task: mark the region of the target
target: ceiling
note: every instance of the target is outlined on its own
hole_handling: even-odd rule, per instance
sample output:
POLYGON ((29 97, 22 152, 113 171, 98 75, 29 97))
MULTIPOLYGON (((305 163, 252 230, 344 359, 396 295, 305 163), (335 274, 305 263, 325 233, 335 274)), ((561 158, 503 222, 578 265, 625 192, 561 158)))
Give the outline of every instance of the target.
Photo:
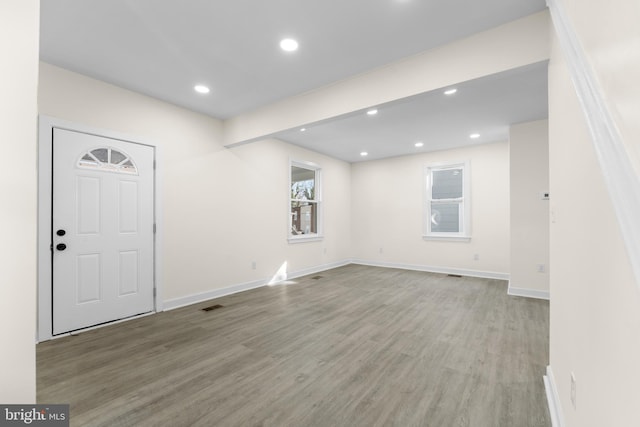
MULTIPOLYGON (((543 0, 233 0, 57 0, 41 2, 41 60, 220 119, 233 117, 297 94, 303 93, 542 10, 546 7, 543 0), (279 47, 280 39, 294 37, 300 45, 296 52, 283 52, 279 47), (192 89, 197 83, 211 87, 209 95, 198 94, 192 89)), ((526 69, 461 84, 456 96, 446 99, 434 92, 380 108, 380 114, 368 121, 359 116, 352 116, 310 127, 304 138, 292 131, 279 134, 285 140, 350 161, 363 160, 353 151, 370 150, 368 159, 406 154, 412 151, 391 149, 419 139, 434 141, 457 143, 470 128, 484 130, 484 143, 502 132, 508 123, 546 117, 546 96, 543 100, 539 91, 546 93, 546 80, 542 66, 526 69), (438 126, 426 129, 436 115, 440 118, 438 126), (520 92, 522 96, 508 96, 505 90, 520 92), (363 141, 370 141, 373 148, 364 147, 363 141), (482 111, 488 104, 492 111, 482 111), (331 149, 332 141, 340 142, 331 149)))
POLYGON ((370 116, 366 111, 360 111, 327 121, 281 132, 273 135, 275 138, 350 162, 364 161, 492 142, 508 140, 509 125, 548 117, 547 76, 547 63, 546 61, 450 86, 458 90, 452 95, 445 95, 443 90, 436 90, 377 107, 377 114, 370 116), (480 135, 474 139, 469 136, 474 133, 480 135), (360 152, 367 152, 367 156, 361 156, 360 152), (414 146, 419 142, 423 143, 421 147, 414 146))

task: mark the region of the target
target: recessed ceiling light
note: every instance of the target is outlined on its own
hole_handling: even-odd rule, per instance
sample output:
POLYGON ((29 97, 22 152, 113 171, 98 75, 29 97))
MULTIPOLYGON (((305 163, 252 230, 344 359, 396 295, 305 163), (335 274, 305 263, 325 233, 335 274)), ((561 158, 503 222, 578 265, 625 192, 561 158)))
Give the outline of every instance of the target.
POLYGON ((450 89, 449 89, 445 91, 444 92, 445 95, 449 95, 449 96, 454 94, 458 91, 457 90, 456 88, 452 88, 450 89))
POLYGON ((305 132, 306 131, 306 127, 305 129, 304 127, 300 129, 300 132, 305 132))
POLYGON ((210 92, 210 90, 208 86, 202 85, 198 84, 200 85, 195 85, 194 88, 195 91, 202 94, 206 94, 210 92))
POLYGON ((293 39, 289 38, 288 38, 281 40, 280 45, 281 49, 288 52, 292 52, 297 50, 299 45, 297 41, 293 39))
POLYGON ((424 146, 424 143, 422 142, 417 142, 413 145, 418 148, 424 146))
POLYGON ((378 111, 377 109, 371 109, 367 111, 367 115, 371 115, 369 116, 375 115, 379 112, 378 111))
POLYGON ((474 139, 476 139, 480 137, 480 134, 478 133, 474 133, 469 135, 469 138, 474 139))
POLYGON ((364 151, 360 153, 361 157, 362 155, 363 157, 368 155, 368 152, 364 151))

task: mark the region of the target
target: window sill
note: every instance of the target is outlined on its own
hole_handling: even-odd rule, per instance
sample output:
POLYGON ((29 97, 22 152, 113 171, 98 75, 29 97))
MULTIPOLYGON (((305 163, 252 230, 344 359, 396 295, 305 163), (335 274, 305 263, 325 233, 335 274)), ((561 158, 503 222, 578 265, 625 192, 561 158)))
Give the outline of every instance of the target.
POLYGON ((311 242, 324 240, 322 235, 313 234, 315 235, 304 235, 292 236, 288 237, 288 243, 298 243, 311 242))
POLYGON ((423 235, 423 240, 432 241, 449 241, 466 242, 470 242, 471 240, 471 236, 454 236, 432 235, 423 235))

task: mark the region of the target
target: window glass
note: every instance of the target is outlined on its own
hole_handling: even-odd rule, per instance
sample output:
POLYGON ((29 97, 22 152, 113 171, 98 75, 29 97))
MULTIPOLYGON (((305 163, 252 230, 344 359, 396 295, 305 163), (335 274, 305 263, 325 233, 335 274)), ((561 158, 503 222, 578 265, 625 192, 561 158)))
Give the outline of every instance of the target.
POLYGON ((437 203, 431 202, 431 232, 439 232, 458 233, 460 230, 460 214, 459 210, 460 206, 458 203, 437 203))
POLYGON ((443 239, 470 240, 470 205, 468 177, 468 162, 460 162, 458 163, 450 163, 425 166, 425 196, 424 229, 423 236, 428 239, 443 239))
POLYGON ((110 163, 113 164, 118 164, 122 162, 127 159, 127 156, 126 156, 118 151, 112 150, 111 149, 111 154, 110 163))
POLYGON ((291 180, 292 186, 291 185, 292 194, 290 198, 300 200, 315 200, 315 171, 299 167, 293 166, 291 168, 291 180))
POLYGON ((291 231, 293 235, 302 235, 317 234, 317 203, 299 202, 292 202, 291 207, 292 225, 292 229, 291 231))
POLYGON ((315 164, 303 162, 296 162, 292 161, 290 168, 290 199, 289 222, 289 241, 302 240, 320 237, 321 223, 321 213, 320 208, 321 202, 319 181, 320 179, 320 168, 315 164))
POLYGON ((88 169, 95 169, 112 172, 128 174, 137 174, 137 169, 131 159, 123 152, 109 148, 97 148, 83 154, 77 164, 78 167, 88 169))
POLYGON ((96 149, 91 152, 99 162, 104 163, 108 163, 108 149, 106 148, 99 148, 101 149, 96 149))
POLYGON ((449 169, 445 170, 433 170, 432 199, 449 199, 462 197, 463 189, 462 181, 463 175, 462 169, 449 169))

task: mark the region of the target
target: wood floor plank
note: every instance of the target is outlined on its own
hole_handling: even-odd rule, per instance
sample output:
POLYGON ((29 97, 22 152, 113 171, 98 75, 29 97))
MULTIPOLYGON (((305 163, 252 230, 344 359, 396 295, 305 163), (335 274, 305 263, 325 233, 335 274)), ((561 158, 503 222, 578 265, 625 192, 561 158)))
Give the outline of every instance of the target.
POLYGON ((550 427, 542 379, 548 360, 548 302, 508 296, 505 281, 351 265, 294 280, 291 284, 265 287, 39 344, 37 348, 38 402, 71 404, 71 426, 408 426, 550 427), (207 312, 200 310, 215 303, 223 306, 207 312))

